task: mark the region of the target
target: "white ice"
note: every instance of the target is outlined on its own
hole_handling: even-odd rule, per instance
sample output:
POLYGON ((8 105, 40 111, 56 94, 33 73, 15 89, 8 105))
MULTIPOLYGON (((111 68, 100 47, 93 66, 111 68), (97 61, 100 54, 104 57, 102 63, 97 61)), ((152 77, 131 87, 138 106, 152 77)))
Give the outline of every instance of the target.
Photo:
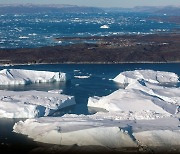
POLYGON ((57 72, 39 71, 30 70, 14 69, 4 69, 0 71, 0 85, 12 85, 21 84, 36 83, 47 82, 64 81, 68 80, 69 78, 66 74, 66 73, 57 72))
MULTIPOLYGON (((167 138, 170 137, 169 134, 166 134, 167 130, 175 137, 178 131, 179 119, 171 117, 152 120, 134 120, 126 119, 126 120, 121 119, 121 115, 125 119, 126 115, 122 113, 115 115, 108 113, 97 113, 93 115, 71 115, 67 114, 62 117, 44 117, 36 119, 29 119, 25 121, 21 121, 15 124, 13 128, 14 132, 19 133, 26 135, 36 141, 47 143, 63 145, 72 145, 76 144, 80 146, 87 145, 96 145, 103 146, 111 148, 134 147, 144 146, 143 141, 139 142, 141 133, 147 132, 158 131, 160 130, 165 133, 162 139, 162 143, 168 143, 167 138)), ((180 142, 179 134, 175 141, 170 145, 176 145, 176 143, 180 145, 179 140, 180 142)), ((155 141, 155 138, 151 139, 155 141)))
POLYGON ((153 83, 174 83, 178 82, 178 77, 175 73, 159 71, 147 70, 136 70, 134 71, 128 71, 120 73, 118 76, 113 79, 115 81, 122 84, 126 84, 126 83, 130 84, 140 80, 147 81, 153 83))
POLYGON ((24 122, 20 121, 14 125, 14 132, 23 134, 28 135, 28 137, 32 138, 36 141, 47 143, 50 143, 62 145, 72 145, 76 144, 80 146, 87 145, 94 145, 105 146, 110 148, 127 147, 136 147, 136 143, 130 138, 130 136, 120 131, 120 128, 116 126, 111 126, 107 127, 103 126, 103 123, 96 121, 96 120, 80 117, 76 115, 69 116, 65 117, 47 118, 33 119, 27 120, 24 122))
POLYGON ((85 79, 90 78, 90 76, 74 76, 74 78, 85 79))
POLYGON ((102 29, 109 29, 109 25, 103 25, 99 27, 102 29))
POLYGON ((75 104, 75 100, 73 96, 69 96, 61 94, 58 94, 40 91, 0 91, 0 117, 11 118, 32 118, 36 117, 47 116, 51 114, 57 110, 61 109, 65 107, 70 106, 75 104))
POLYGON ((180 99, 180 88, 170 87, 166 87, 162 84, 173 84, 178 82, 178 76, 173 73, 156 71, 148 70, 136 70, 134 71, 124 72, 117 76, 114 80, 115 81, 124 85, 125 89, 120 89, 107 96, 101 97, 90 97, 88 101, 88 106, 91 107, 102 108, 108 111, 120 111, 136 113, 147 112, 153 114, 163 114, 167 116, 177 113, 179 113, 180 99))

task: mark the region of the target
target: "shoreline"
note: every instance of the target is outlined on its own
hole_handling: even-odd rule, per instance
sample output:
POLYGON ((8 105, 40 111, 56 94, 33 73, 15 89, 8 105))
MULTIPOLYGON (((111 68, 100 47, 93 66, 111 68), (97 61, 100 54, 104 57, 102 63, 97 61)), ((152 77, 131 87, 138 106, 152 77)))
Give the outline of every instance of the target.
POLYGON ((30 65, 28 66, 35 65, 72 65, 70 64, 77 65, 112 65, 127 64, 176 64, 180 63, 180 61, 164 62, 148 62, 144 61, 146 62, 121 62, 113 63, 107 62, 109 63, 103 62, 96 63, 90 62, 92 63, 88 62, 81 62, 77 63, 73 62, 57 63, 39 63, 25 64, 27 63, 23 64, 0 64, 0 67, 4 67, 15 66, 25 66, 30 65))

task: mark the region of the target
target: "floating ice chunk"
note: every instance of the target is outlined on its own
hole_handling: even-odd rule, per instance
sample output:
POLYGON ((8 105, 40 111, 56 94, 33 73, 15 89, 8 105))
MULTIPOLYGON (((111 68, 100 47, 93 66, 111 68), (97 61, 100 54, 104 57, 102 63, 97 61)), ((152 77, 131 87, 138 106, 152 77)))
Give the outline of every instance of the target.
POLYGON ((60 94, 64 91, 62 90, 49 90, 48 92, 51 93, 60 94))
POLYGON ((15 91, 0 91, 0 117, 13 118, 31 118, 43 116, 47 116, 51 114, 57 110, 65 107, 70 106, 75 104, 75 100, 73 96, 69 96, 65 95, 52 93, 39 91, 25 91, 21 92, 15 91))
POLYGON ((57 72, 39 71, 30 70, 14 69, 5 69, 0 71, 0 85, 12 85, 21 84, 36 83, 47 82, 64 81, 68 80, 69 78, 65 73, 57 72))
POLYGON ((47 143, 63 145, 72 145, 76 144, 79 146, 94 145, 103 146, 111 148, 130 147, 137 147, 137 145, 130 137, 130 136, 120 131, 119 127, 107 127, 101 126, 101 123, 85 120, 87 119, 75 117, 76 118, 64 118, 58 117, 60 118, 45 118, 33 119, 29 119, 24 122, 21 121, 15 124, 13 128, 14 132, 23 134, 28 135, 28 137, 32 138, 36 141, 47 143))
MULTIPOLYGON (((14 132, 26 135, 36 141, 47 143, 65 145, 72 145, 76 144, 80 146, 87 145, 98 145, 112 148, 129 147, 137 147, 136 141, 143 141, 138 143, 142 146, 143 142, 145 143, 146 135, 143 131, 156 132, 158 137, 158 132, 162 132, 162 136, 157 139, 161 139, 163 140, 158 140, 161 145, 165 142, 168 143, 167 139, 171 136, 163 137, 167 133, 172 135, 174 140, 173 142, 178 141, 176 145, 180 145, 179 140, 179 127, 178 129, 179 121, 177 118, 171 117, 157 119, 151 120, 145 120, 125 119, 121 118, 126 114, 122 112, 113 113, 97 113, 93 115, 70 115, 68 114, 61 117, 44 117, 36 119, 29 119, 23 122, 23 121, 18 122, 14 125, 13 130, 14 132)), ((152 144, 144 144, 149 146, 152 144)))
POLYGON ((113 112, 121 111, 126 112, 131 112, 134 114, 142 114, 142 119, 145 114, 143 114, 145 112, 151 115, 162 114, 169 116, 173 114, 176 114, 180 112, 179 108, 180 104, 180 88, 168 87, 160 86, 164 83, 171 83, 178 82, 178 76, 174 73, 146 70, 136 71, 123 72, 114 79, 116 81, 122 84, 129 84, 124 89, 120 89, 107 96, 101 97, 90 97, 88 101, 88 107, 102 108, 108 111, 113 112))
POLYGON ((90 78, 90 76, 74 76, 75 78, 84 79, 90 78))
POLYGON ((99 27, 102 29, 109 29, 110 28, 109 25, 103 25, 99 27))
POLYGON ((38 34, 34 33, 31 33, 27 35, 31 36, 36 36, 38 34))
POLYGON ((147 81, 153 83, 168 83, 179 82, 178 77, 175 73, 159 71, 147 70, 136 70, 134 71, 128 71, 120 73, 118 76, 113 79, 113 80, 122 84, 131 83, 136 82, 138 80, 142 80, 147 81))
POLYGON ((20 36, 19 39, 28 39, 30 37, 24 36, 20 36))
POLYGON ((57 43, 62 44, 62 41, 57 41, 57 43))
POLYGON ((80 70, 74 70, 74 72, 80 72, 80 70))

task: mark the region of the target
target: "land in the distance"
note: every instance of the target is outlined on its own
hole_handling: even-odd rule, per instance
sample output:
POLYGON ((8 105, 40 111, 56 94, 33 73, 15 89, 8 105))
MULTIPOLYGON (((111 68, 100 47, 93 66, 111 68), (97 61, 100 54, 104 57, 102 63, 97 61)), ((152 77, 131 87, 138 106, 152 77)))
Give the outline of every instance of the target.
POLYGON ((49 46, 37 48, 8 49, 0 49, 0 64, 33 64, 48 63, 52 64, 59 63, 125 63, 132 62, 136 63, 149 62, 155 63, 164 62, 180 62, 180 34, 176 33, 161 33, 163 34, 135 35, 109 36, 97 37, 99 36, 85 37, 72 37, 54 38, 54 41, 69 41, 76 42, 75 44, 54 46, 49 46))

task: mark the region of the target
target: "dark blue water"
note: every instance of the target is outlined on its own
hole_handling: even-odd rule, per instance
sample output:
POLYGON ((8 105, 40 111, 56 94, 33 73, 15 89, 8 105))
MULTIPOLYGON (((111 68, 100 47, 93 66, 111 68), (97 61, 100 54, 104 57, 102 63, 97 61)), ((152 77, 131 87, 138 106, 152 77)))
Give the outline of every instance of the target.
POLYGON ((65 82, 57 83, 48 83, 34 84, 22 86, 1 86, 0 89, 13 90, 19 91, 20 90, 35 90, 46 91, 54 89, 62 89, 64 94, 75 96, 75 98, 77 105, 63 110, 56 114, 56 117, 65 113, 85 114, 89 114, 87 106, 88 98, 92 96, 103 96, 107 95, 120 88, 120 85, 110 80, 116 76, 120 73, 124 71, 139 69, 149 69, 159 71, 163 71, 174 72, 180 76, 180 63, 173 63, 171 64, 68 64, 34 65, 27 65, 4 67, 0 67, 0 69, 6 68, 27 69, 37 70, 52 71, 56 71, 54 72, 61 71, 70 74, 72 78, 70 82, 64 83, 65 82), (74 76, 90 76, 89 78, 85 79, 74 78, 74 76))
POLYGON ((169 32, 178 27, 178 25, 171 23, 164 23, 156 21, 148 20, 153 15, 145 13, 101 13, 97 14, 89 13, 75 13, 71 14, 53 13, 36 13, 32 14, 0 14, 0 48, 14 48, 37 47, 53 45, 59 45, 74 42, 59 42, 53 39, 55 38, 65 36, 92 36, 96 35, 100 36, 109 35, 132 34, 147 34, 161 32, 169 32), (109 29, 103 29, 99 28, 103 25, 109 25, 109 29))

